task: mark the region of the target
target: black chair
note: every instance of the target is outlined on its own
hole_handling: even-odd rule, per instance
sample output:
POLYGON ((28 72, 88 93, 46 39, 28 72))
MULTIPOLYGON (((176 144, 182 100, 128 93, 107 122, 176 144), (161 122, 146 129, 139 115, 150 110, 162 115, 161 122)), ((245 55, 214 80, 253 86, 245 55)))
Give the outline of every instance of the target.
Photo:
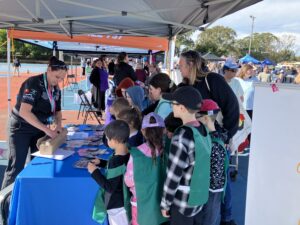
POLYGON ((90 106, 89 102, 86 102, 84 97, 80 96, 86 93, 82 92, 84 91, 80 89, 78 91, 78 95, 80 98, 80 105, 79 107, 77 119, 79 119, 80 113, 81 113, 83 117, 85 112, 88 108, 89 110, 89 104, 90 106))
POLYGON ((13 183, 8 186, 0 191, 0 206, 1 210, 0 217, 0 224, 5 225, 7 225, 8 224, 9 208, 10 203, 11 195, 14 185, 14 183, 13 183))
POLYGON ((88 118, 90 117, 91 119, 95 118, 100 125, 102 124, 98 116, 99 115, 101 114, 101 111, 97 109, 94 108, 89 101, 83 90, 79 89, 78 92, 79 98, 80 96, 81 103, 78 114, 79 117, 80 112, 82 112, 84 116, 84 119, 83 124, 86 124, 88 118), (83 111, 80 111, 81 110, 83 111))

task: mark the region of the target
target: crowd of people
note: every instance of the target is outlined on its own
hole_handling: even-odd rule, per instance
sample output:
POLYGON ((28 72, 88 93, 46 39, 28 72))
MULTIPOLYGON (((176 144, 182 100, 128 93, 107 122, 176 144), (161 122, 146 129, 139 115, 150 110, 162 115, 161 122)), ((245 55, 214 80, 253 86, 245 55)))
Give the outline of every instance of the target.
POLYGON ((107 213, 110 224, 146 224, 220 224, 235 224, 231 214, 230 182, 228 178, 228 160, 231 152, 225 147, 238 129, 239 111, 239 105, 236 95, 223 76, 208 70, 205 60, 196 51, 189 51, 181 54, 179 68, 183 78, 182 83, 175 85, 169 75, 161 72, 157 64, 136 64, 135 71, 129 63, 127 53, 120 53, 113 69, 109 69, 109 64, 104 62, 100 63, 101 57, 93 63, 94 67, 90 76, 91 83, 100 91, 105 91, 99 87, 105 82, 106 89, 109 74, 113 75, 115 100, 109 108, 111 119, 106 125, 104 142, 109 147, 115 150, 113 157, 107 162, 96 159, 89 163, 88 169, 94 179, 105 191, 104 196, 96 198, 93 216, 97 220, 99 214, 107 213), (107 168, 107 176, 102 175, 98 167, 107 168), (218 113, 222 113, 223 117, 220 124, 216 121, 218 113), (101 201, 102 208, 97 207, 101 201))
MULTIPOLYGON (((145 64, 137 63, 135 69, 129 63, 128 55, 124 52, 120 53, 116 61, 108 60, 106 56, 102 56, 92 62, 87 62, 83 72, 87 75, 93 93, 92 102, 100 112, 99 116, 104 116, 106 110, 111 116, 105 127, 103 142, 115 152, 108 161, 97 159, 91 160, 88 166, 88 171, 93 179, 101 186, 102 191, 98 193, 92 215, 95 220, 101 223, 108 214, 109 224, 157 225, 161 224, 184 225, 236 225, 232 215, 231 184, 228 167, 231 150, 228 145, 238 130, 240 111, 242 106, 252 119, 255 82, 272 82, 271 74, 266 66, 260 74, 256 73, 254 65, 246 64, 240 66, 233 61, 227 60, 218 74, 211 69, 197 51, 188 51, 181 54, 178 66, 183 80, 176 86, 169 75, 161 72, 158 64, 145 64), (110 92, 115 97, 112 105, 108 106, 105 100, 111 76, 115 86, 110 92), (106 168, 107 172, 104 176, 98 168, 106 168)), ((46 73, 27 79, 22 85, 19 92, 16 105, 13 109, 10 119, 9 140, 10 153, 8 166, 6 170, 2 188, 14 182, 17 175, 23 168, 29 148, 36 152, 36 140, 45 134, 53 138, 61 131, 61 93, 57 83, 65 78, 67 67, 64 62, 52 57, 46 73), (57 124, 51 130, 48 125, 53 123, 57 124)))

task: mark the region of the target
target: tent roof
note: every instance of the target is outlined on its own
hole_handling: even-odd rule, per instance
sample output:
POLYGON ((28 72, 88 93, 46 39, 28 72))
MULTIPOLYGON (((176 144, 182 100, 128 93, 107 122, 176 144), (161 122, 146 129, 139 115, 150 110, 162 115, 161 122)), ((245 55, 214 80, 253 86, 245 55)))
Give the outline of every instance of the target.
MULTIPOLYGON (((128 54, 147 55, 149 50, 148 49, 130 48, 126 47, 116 46, 97 44, 86 43, 74 42, 64 42, 58 41, 57 44, 57 50, 64 51, 66 54, 66 52, 79 53, 100 54, 117 54, 121 52, 125 52, 128 54)), ((53 49, 53 41, 46 41, 34 40, 20 39, 21 41, 32 44, 44 47, 49 49, 53 49)), ((154 54, 158 51, 153 51, 154 54)))
POLYGON ((203 57, 203 58, 208 61, 226 61, 226 60, 213 54, 214 53, 207 53, 201 56, 203 57))
POLYGON ((46 32, 34 32, 30 31, 10 30, 9 35, 11 38, 39 40, 42 41, 53 41, 70 42, 85 43, 101 45, 105 45, 125 47, 134 48, 146 49, 151 50, 164 51, 168 50, 168 41, 166 38, 156 37, 138 37, 130 36, 108 35, 82 35, 78 36, 70 37, 64 34, 58 34, 46 32))
POLYGON ((76 35, 93 34, 107 34, 145 36, 155 36, 168 37, 191 30, 199 29, 200 26, 207 24, 206 27, 216 20, 220 18, 256 3, 262 0, 125 0, 113 0, 107 1, 89 0, 16 0, 0 0, 0 15, 1 17, 0 28, 9 28, 14 27, 17 29, 29 30, 58 33, 64 33, 70 36, 76 35))
POLYGON ((240 63, 250 63, 257 64, 261 64, 261 62, 248 54, 245 55, 245 56, 239 59, 240 63))

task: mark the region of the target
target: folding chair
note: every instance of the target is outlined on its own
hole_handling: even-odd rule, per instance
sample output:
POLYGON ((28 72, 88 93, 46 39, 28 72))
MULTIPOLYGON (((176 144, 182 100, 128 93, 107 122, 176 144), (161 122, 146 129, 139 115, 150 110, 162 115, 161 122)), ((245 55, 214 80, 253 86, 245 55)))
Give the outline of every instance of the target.
POLYGON ((81 100, 85 105, 83 109, 85 111, 82 113, 85 113, 84 118, 83 124, 87 124, 86 123, 89 116, 92 120, 94 116, 95 118, 100 125, 102 124, 97 114, 99 114, 102 112, 97 109, 93 108, 93 107, 89 101, 83 90, 78 90, 78 94, 81 100))
POLYGON ((77 119, 79 119, 80 113, 81 113, 83 117, 85 112, 88 109, 90 104, 88 103, 90 102, 85 102, 85 99, 82 97, 80 96, 86 93, 82 92, 84 91, 80 89, 78 91, 78 95, 80 98, 80 102, 81 102, 79 107, 77 119))
POLYGON ((79 86, 77 82, 76 75, 74 74, 68 74, 67 77, 67 87, 68 85, 67 89, 71 91, 73 91, 79 89, 79 86))
POLYGON ((9 224, 8 223, 9 209, 11 195, 14 185, 14 183, 13 183, 8 186, 0 191, 0 205, 1 209, 0 220, 0 224, 5 225, 9 224))

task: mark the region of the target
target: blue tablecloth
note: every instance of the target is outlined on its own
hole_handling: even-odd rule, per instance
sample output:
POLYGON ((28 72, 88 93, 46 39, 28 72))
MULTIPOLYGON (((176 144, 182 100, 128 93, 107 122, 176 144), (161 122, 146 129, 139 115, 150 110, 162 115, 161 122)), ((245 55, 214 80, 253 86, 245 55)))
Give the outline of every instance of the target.
POLYGON ((97 184, 91 177, 87 170, 74 168, 73 165, 80 158, 77 153, 62 161, 58 161, 39 157, 34 158, 18 176, 16 180, 12 195, 10 209, 9 225, 94 225, 98 224, 92 218, 92 212, 96 195, 99 188, 97 184), (52 162, 48 164, 33 165, 33 163, 41 163, 43 162, 52 162))

